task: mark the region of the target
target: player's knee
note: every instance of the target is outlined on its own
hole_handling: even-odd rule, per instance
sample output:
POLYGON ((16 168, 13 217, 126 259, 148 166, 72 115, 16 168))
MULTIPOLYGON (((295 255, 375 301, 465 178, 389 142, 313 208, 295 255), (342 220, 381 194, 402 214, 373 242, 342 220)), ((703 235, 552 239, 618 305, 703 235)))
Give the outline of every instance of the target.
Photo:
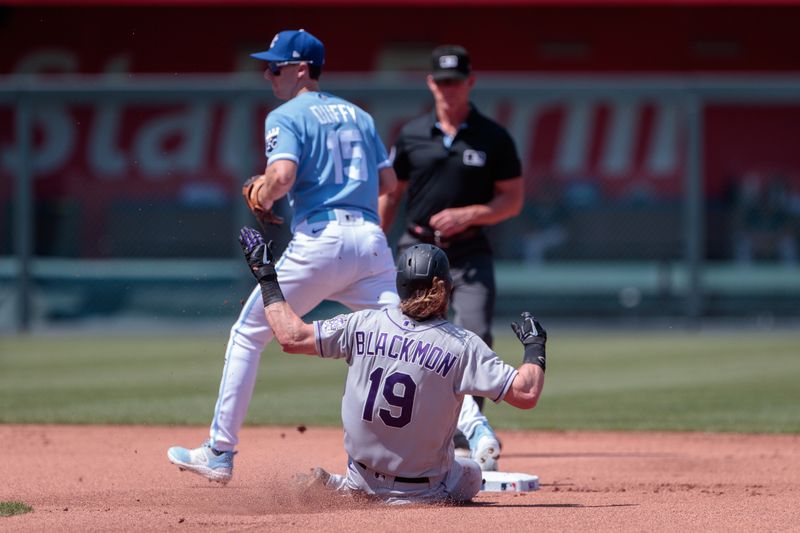
POLYGON ((472 461, 464 475, 468 476, 468 481, 466 489, 468 497, 466 499, 468 500, 473 498, 481 489, 483 480, 482 479, 483 476, 480 467, 477 462, 472 461))
POLYGON ((457 457, 455 461, 461 469, 461 477, 458 483, 457 489, 451 493, 451 497, 457 501, 469 501, 479 492, 482 486, 482 473, 479 464, 471 459, 457 457))

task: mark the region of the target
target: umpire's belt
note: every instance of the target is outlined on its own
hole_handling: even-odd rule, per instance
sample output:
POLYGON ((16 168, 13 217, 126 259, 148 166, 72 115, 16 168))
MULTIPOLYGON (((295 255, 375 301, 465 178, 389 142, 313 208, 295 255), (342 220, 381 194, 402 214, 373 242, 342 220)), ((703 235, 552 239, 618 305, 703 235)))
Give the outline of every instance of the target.
POLYGON ((440 236, 438 231, 435 231, 430 228, 417 225, 412 225, 407 228, 408 233, 413 237, 426 244, 433 244, 441 248, 446 248, 453 244, 471 239, 481 234, 481 227, 471 227, 457 234, 447 237, 440 236))
POLYGON ((406 483, 417 483, 421 484, 424 483, 426 484, 430 482, 428 477, 411 478, 400 476, 392 476, 380 473, 369 468, 361 462, 355 461, 355 463, 362 469, 368 472, 373 473, 377 477, 381 476, 385 478, 389 478, 393 477, 395 482, 406 483))

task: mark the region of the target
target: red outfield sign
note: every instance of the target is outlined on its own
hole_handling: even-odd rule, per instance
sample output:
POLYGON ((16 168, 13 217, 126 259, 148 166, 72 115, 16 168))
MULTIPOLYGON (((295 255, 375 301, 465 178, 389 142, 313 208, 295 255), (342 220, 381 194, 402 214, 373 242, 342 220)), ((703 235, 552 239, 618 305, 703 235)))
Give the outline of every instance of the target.
MULTIPOLYGON (((160 106, 110 101, 84 105, 63 104, 56 97, 32 110, 34 140, 30 159, 36 199, 55 210, 77 209, 83 222, 75 230, 81 256, 106 256, 103 243, 115 212, 140 206, 169 205, 210 207, 229 213, 231 202, 238 200, 241 183, 249 176, 264 169, 263 119, 269 107, 255 103, 202 103, 160 106), (244 169, 243 158, 252 164, 244 169)), ((555 191, 582 195, 595 202, 627 201, 663 204, 682 200, 687 162, 687 111, 679 99, 658 96, 583 92, 580 96, 563 96, 560 92, 528 94, 518 90, 480 89, 473 94, 479 108, 509 128, 522 159, 528 197, 536 200, 555 191)), ((705 188, 708 201, 725 203, 733 190, 745 181, 780 182, 792 198, 800 198, 800 153, 794 147, 800 135, 800 105, 742 104, 706 105, 702 154, 705 166, 705 188)), ((379 131, 388 144, 406 120, 430 108, 430 96, 413 83, 403 98, 370 87, 371 75, 337 88, 336 76, 329 76, 325 87, 355 101, 374 114, 379 131)), ((14 177, 18 161, 12 107, 0 108, 0 205, 6 213, 13 203, 14 177)))
MULTIPOLYGON (((699 72, 744 72, 755 81, 767 73, 800 71, 793 35, 799 9, 726 8, 723 17, 716 8, 670 8, 666 2, 653 9, 605 9, 605 2, 583 9, 507 9, 468 7, 461 1, 458 9, 429 9, 422 25, 416 9, 329 6, 312 9, 288 6, 277 11, 258 7, 146 8, 9 8, 0 37, 0 72, 7 74, 59 74, 94 73, 125 81, 150 71, 179 79, 191 72, 251 72, 264 67, 248 55, 265 47, 276 30, 303 26, 325 41, 328 55, 322 87, 353 99, 371 112, 388 143, 405 121, 431 106, 422 74, 402 80, 408 90, 399 98, 374 88, 372 72, 413 68, 403 60, 412 52, 427 66, 432 41, 463 43, 470 51, 478 79, 474 98, 480 109, 508 127, 520 151, 530 197, 537 197, 543 184, 580 188, 606 199, 644 198, 670 202, 681 195, 687 162, 687 111, 675 93, 592 92, 592 84, 610 72, 645 77, 659 71, 662 81, 675 85, 699 72), (534 86, 543 78, 527 77, 532 73, 582 73, 586 90, 566 96, 557 84, 528 94, 519 84, 534 86), (493 87, 494 72, 517 73, 514 90, 493 87), (356 78, 347 78, 348 91, 339 91, 335 72, 359 72, 356 78)), ((55 98, 33 110, 34 140, 32 164, 37 198, 80 207, 93 232, 102 226, 112 203, 141 201, 220 205, 232 200, 244 178, 263 169, 263 119, 271 102, 269 86, 263 82, 264 104, 190 104, 159 106, 117 100, 65 105, 55 98), (251 153, 249 164, 242 164, 242 153, 251 153)), ((793 141, 800 138, 800 102, 776 104, 732 103, 705 107, 704 147, 706 189, 710 199, 719 199, 743 175, 779 176, 797 190, 800 165, 793 141)), ((0 209, 10 204, 17 160, 11 107, 0 108, 0 209)))
MULTIPOLYGON (((251 174, 263 168, 263 119, 269 108, 247 103, 224 104, 204 103, 164 106, 117 103, 70 105, 52 102, 33 109, 34 139, 31 164, 41 193, 74 195, 103 200, 116 196, 176 198, 203 183, 227 196, 243 178, 242 153, 254 155, 252 168, 243 170, 251 174)), ((602 195, 613 198, 631 194, 648 194, 663 200, 681 195, 686 164, 686 111, 678 99, 655 96, 598 96, 562 97, 557 94, 531 97, 494 88, 475 91, 475 100, 482 111, 505 125, 515 139, 533 195, 541 178, 592 183, 602 195)), ((730 104, 705 107, 705 141, 706 190, 711 197, 723 194, 731 177, 751 172, 780 173, 795 181, 800 170, 800 155, 793 147, 800 134, 800 105, 730 104)), ((428 94, 413 91, 399 106, 396 99, 370 89, 370 76, 364 76, 362 91, 335 91, 335 76, 328 80, 334 91, 354 99, 374 114, 378 128, 388 145, 404 122, 429 108, 428 94)), ((12 176, 17 162, 11 107, 0 111, 0 172, 12 176)))

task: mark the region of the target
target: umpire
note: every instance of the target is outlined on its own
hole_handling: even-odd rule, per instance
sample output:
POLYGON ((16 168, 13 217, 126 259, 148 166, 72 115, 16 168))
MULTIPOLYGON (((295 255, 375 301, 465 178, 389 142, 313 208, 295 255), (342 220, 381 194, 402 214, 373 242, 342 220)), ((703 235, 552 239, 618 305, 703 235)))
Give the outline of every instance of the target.
POLYGON ((435 244, 447 253, 454 282, 451 299, 455 323, 477 334, 492 347, 491 328, 496 290, 491 246, 482 228, 518 215, 522 207, 524 190, 520 161, 513 140, 504 128, 479 112, 470 101, 470 93, 475 83, 468 53, 462 46, 443 45, 432 52, 432 71, 427 77, 427 85, 434 98, 435 110, 409 122, 402 130, 393 149, 393 163, 399 182, 393 192, 378 199, 382 228, 388 234, 404 195, 408 193, 406 205, 407 227, 398 243, 398 253, 417 243, 435 244))

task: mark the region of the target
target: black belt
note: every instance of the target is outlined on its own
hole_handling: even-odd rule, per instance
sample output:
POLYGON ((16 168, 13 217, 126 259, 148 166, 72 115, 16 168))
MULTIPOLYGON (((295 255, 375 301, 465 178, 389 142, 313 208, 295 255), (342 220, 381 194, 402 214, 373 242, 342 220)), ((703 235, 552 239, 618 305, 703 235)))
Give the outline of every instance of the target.
MULTIPOLYGON (((398 482, 407 483, 429 483, 429 478, 427 477, 411 478, 399 476, 394 476, 394 481, 398 482)), ((360 462, 356 462, 362 469, 367 470, 371 470, 367 466, 360 462)), ((374 472, 378 475, 382 475, 386 477, 392 477, 387 475, 374 472)))
POLYGON ((480 227, 471 227, 457 234, 447 237, 439 236, 439 232, 423 226, 414 225, 407 228, 408 233, 413 237, 424 243, 433 244, 441 248, 446 248, 452 244, 467 240, 478 236, 481 231, 480 227))

